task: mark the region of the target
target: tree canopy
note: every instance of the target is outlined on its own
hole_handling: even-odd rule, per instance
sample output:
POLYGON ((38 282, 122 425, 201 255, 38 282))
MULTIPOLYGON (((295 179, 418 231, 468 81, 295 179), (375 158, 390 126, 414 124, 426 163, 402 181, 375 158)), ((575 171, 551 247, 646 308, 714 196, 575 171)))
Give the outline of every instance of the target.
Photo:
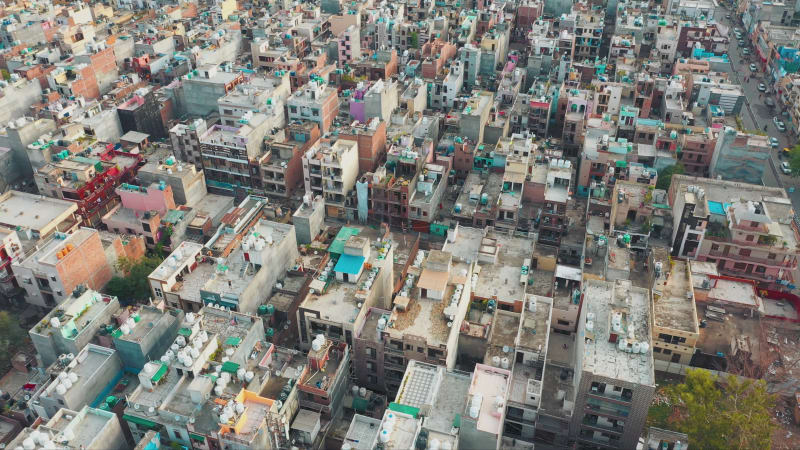
POLYGON ((677 174, 681 174, 685 173, 684 166, 679 162, 674 165, 661 169, 658 173, 658 177, 656 187, 658 189, 668 190, 671 183, 671 179, 672 175, 677 174))
POLYGON ((12 357, 21 349, 22 344, 26 341, 28 336, 26 332, 20 328, 18 319, 6 311, 0 311, 0 364, 3 368, 7 367, 10 362, 12 357))
POLYGON ((800 175, 800 143, 791 149, 789 155, 789 168, 792 175, 796 176, 800 175))
POLYGON ((143 302, 152 296, 148 280, 148 276, 163 261, 159 258, 153 257, 145 257, 137 261, 132 261, 126 258, 120 258, 117 264, 119 271, 123 273, 123 276, 114 276, 107 284, 105 288, 105 292, 110 295, 117 297, 121 303, 126 305, 138 302, 143 302))
POLYGON ((692 447, 706 449, 762 449, 771 447, 771 436, 777 425, 772 420, 771 410, 775 405, 775 396, 767 392, 766 383, 762 380, 741 379, 731 376, 722 383, 708 371, 703 369, 689 369, 683 383, 670 387, 667 392, 671 402, 675 407, 675 412, 669 421, 674 429, 687 434, 692 447))

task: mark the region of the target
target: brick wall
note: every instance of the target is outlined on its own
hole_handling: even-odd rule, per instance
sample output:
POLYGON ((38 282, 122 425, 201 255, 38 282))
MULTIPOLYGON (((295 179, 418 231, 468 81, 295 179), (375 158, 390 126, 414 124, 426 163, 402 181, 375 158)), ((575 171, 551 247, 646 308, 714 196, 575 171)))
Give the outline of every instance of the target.
POLYGON ((65 294, 72 292, 77 285, 84 284, 90 289, 101 290, 110 279, 112 275, 112 271, 107 261, 99 234, 95 231, 85 242, 66 255, 56 266, 63 285, 65 294))

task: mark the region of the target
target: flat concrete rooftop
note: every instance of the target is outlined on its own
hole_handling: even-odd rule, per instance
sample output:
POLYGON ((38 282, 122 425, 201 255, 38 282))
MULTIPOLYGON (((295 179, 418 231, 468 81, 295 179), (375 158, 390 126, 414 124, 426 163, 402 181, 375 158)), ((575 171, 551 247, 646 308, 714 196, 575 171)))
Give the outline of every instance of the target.
POLYGON ((689 272, 689 264, 681 260, 674 260, 674 265, 666 278, 663 274, 657 279, 653 291, 654 326, 695 333, 699 332, 696 309, 689 272))
POLYGON ((634 342, 650 344, 651 338, 649 328, 650 297, 649 290, 635 287, 627 280, 619 280, 615 282, 589 280, 585 283, 584 304, 587 318, 592 316, 593 330, 587 330, 588 319, 579 325, 579 331, 585 335, 585 342, 583 346, 583 370, 595 375, 638 384, 655 385, 652 352, 633 354, 619 349, 618 342, 625 338, 630 346, 634 342), (611 328, 614 314, 620 314, 621 330, 615 333, 611 328), (617 335, 612 339, 612 333, 617 335))

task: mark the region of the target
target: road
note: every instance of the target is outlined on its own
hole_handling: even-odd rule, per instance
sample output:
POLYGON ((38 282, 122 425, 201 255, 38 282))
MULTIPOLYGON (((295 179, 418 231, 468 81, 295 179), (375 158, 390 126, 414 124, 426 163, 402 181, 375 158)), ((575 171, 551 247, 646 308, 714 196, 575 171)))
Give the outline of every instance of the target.
POLYGON ((765 80, 765 75, 760 69, 760 65, 757 65, 757 72, 751 72, 749 65, 756 62, 754 51, 747 36, 743 36, 746 45, 750 51, 750 56, 744 56, 733 31, 737 27, 743 31, 743 27, 734 13, 723 6, 715 10, 716 20, 730 28, 730 42, 728 55, 731 61, 733 80, 742 85, 745 98, 745 107, 740 115, 745 129, 757 130, 766 131, 769 136, 777 138, 780 144, 778 148, 771 151, 772 162, 775 170, 769 169, 762 180, 766 186, 777 186, 786 189, 794 207, 795 211, 800 211, 800 178, 782 174, 780 168, 781 160, 778 153, 785 147, 791 147, 795 145, 788 134, 780 131, 776 127, 772 119, 779 112, 774 108, 769 107, 763 102, 767 95, 771 95, 775 101, 775 95, 766 94, 762 97, 758 89, 759 83, 765 83, 768 90, 772 89, 771 84, 765 80), (725 18, 726 14, 731 14, 731 21, 725 18), (745 77, 749 78, 749 82, 745 82, 745 77))

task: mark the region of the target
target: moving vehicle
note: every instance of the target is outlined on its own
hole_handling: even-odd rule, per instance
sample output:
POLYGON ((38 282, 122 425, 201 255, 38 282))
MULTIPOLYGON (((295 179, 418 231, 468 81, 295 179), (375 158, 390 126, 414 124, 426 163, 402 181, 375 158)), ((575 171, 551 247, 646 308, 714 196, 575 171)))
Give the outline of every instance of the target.
POLYGON ((759 83, 758 88, 757 86, 758 91, 763 92, 767 91, 766 90, 766 86, 763 83, 759 83))
POLYGON ((774 137, 770 137, 769 139, 770 147, 776 149, 779 147, 779 141, 774 137))
POLYGON ((750 64, 749 67, 750 71, 755 72, 757 71, 757 68, 755 64, 750 64))
POLYGON ((785 174, 791 174, 791 170, 788 162, 785 161, 780 164, 781 171, 785 174))
POLYGON ((784 132, 786 131, 786 127, 783 121, 781 121, 776 115, 773 119, 773 121, 776 127, 779 131, 784 132))

